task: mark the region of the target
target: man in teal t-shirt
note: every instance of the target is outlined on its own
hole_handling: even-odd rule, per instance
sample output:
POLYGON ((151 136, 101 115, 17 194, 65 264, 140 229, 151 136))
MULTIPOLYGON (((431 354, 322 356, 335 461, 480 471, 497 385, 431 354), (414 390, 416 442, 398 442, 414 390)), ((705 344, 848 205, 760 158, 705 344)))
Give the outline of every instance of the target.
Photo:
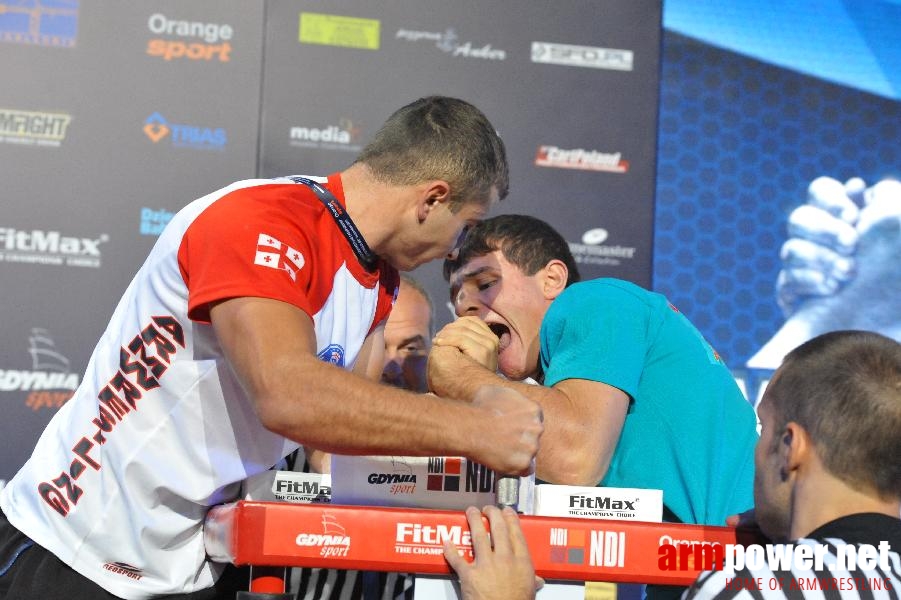
POLYGON ((545 429, 537 459, 537 478, 555 484, 663 489, 665 520, 724 526, 726 517, 751 508, 756 418, 724 363, 698 330, 661 295, 621 280, 605 278, 578 283, 578 271, 564 239, 544 221, 522 215, 500 215, 472 227, 455 261, 444 264, 458 318, 436 335, 429 361, 430 388, 441 396, 472 399, 479 386, 490 383, 514 387, 541 404, 545 417, 545 429), (518 383, 530 377, 543 385, 518 383))

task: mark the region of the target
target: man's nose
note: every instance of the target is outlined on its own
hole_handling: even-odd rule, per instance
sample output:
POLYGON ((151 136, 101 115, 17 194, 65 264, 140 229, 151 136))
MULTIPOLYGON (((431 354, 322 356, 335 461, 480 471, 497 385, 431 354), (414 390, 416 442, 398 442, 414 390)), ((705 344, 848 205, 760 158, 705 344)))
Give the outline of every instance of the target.
POLYGON ((461 290, 457 295, 454 305, 456 315, 459 317, 466 316, 477 316, 481 317, 485 311, 483 305, 472 295, 467 294, 461 290))

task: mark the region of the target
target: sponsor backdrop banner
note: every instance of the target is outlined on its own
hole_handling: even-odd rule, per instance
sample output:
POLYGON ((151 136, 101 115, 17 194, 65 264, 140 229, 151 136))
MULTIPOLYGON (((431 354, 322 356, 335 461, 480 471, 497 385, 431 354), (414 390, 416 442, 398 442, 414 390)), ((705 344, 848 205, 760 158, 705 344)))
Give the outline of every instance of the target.
MULTIPOLYGON (((158 0, 130 4, 108 0, 0 0, 0 175, 4 184, 0 196, 0 375, 0 486, 26 459, 39 433, 73 391, 118 299, 171 215, 192 200, 241 178, 295 174, 324 175, 345 168, 393 109, 424 95, 447 94, 471 100, 489 116, 506 141, 512 172, 511 196, 495 211, 530 213, 546 219, 566 234, 585 276, 613 275, 650 286, 661 10, 658 0, 615 0, 524 3, 513 0, 438 1, 158 0)), ((438 325, 451 321, 439 264, 415 272, 436 297, 438 325)))

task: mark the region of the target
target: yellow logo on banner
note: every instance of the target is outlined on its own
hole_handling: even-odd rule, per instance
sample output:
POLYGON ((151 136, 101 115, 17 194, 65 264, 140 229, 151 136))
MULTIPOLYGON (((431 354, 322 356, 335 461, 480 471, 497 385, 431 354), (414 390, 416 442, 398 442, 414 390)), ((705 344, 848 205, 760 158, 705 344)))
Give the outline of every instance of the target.
POLYGON ((300 16, 299 27, 299 41, 303 43, 335 46, 374 50, 378 50, 380 45, 380 20, 316 13, 302 12, 300 16))

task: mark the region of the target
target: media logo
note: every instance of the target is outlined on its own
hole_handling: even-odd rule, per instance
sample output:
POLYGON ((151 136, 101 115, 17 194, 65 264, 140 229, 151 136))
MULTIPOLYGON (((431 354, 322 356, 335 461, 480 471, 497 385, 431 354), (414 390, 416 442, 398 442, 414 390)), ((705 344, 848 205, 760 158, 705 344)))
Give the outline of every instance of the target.
POLYGON ((321 127, 295 126, 289 127, 290 146, 345 151, 358 153, 362 147, 360 143, 362 130, 349 119, 340 117, 337 124, 327 124, 321 127))
POLYGON ((140 222, 139 231, 141 235, 152 236, 158 236, 173 217, 174 213, 165 209, 154 209, 143 207, 140 212, 140 222))
POLYGON ((540 63, 625 71, 632 71, 634 56, 632 50, 627 50, 532 41, 531 62, 540 63))
POLYGON ((28 231, 11 228, 0 227, 0 262, 39 264, 97 268, 101 266, 102 255, 99 245, 109 241, 108 234, 102 234, 97 238, 71 237, 62 235, 59 231, 32 230, 28 231))
POLYGON ((609 239, 609 232, 601 227, 587 230, 582 236, 581 243, 567 242, 577 264, 585 264, 609 266, 620 266, 624 260, 633 260, 636 251, 635 247, 616 244, 603 244, 609 239))
POLYGON ((20 43, 56 47, 74 47, 76 43, 79 0, 14 0, 0 3, 0 42, 20 43))
POLYGON ((336 517, 331 512, 322 512, 322 518, 323 534, 303 533, 298 534, 295 539, 295 545, 303 547, 320 547, 320 557, 347 557, 351 544, 351 538, 347 536, 345 528, 338 522, 336 517))
POLYGON ((550 551, 549 562, 559 564, 574 564, 603 567, 624 567, 625 548, 626 544, 625 533, 616 531, 570 529, 566 528, 550 528, 550 551))
POLYGON ((58 408, 68 401, 79 384, 79 376, 72 372, 69 359, 58 351, 48 330, 41 328, 32 328, 28 340, 32 366, 30 370, 8 369, 0 369, 0 392, 28 392, 25 404, 35 412, 43 408, 58 408))
POLYGON ((435 47, 453 57, 458 57, 502 61, 506 59, 506 51, 494 48, 490 44, 478 45, 470 41, 460 42, 460 38, 454 29, 448 28, 443 32, 436 32, 400 29, 395 33, 395 39, 416 42, 424 41, 433 42, 435 47))
POLYGON ((59 147, 65 138, 68 126, 72 119, 71 115, 64 113, 57 113, 0 108, 0 142, 14 144, 59 147))
POLYGON ((172 146, 176 147, 206 150, 223 150, 227 143, 227 134, 224 128, 213 128, 193 125, 169 123, 160 113, 154 112, 145 122, 143 128, 144 133, 155 145, 168 137, 172 146))
POLYGON ((337 344, 330 344, 317 354, 318 358, 323 361, 340 367, 344 367, 344 351, 343 347, 337 344))
POLYGON ((628 161, 622 159, 621 153, 606 153, 578 148, 569 150, 549 145, 542 145, 538 149, 534 165, 546 167, 624 173, 628 171, 629 165, 628 161))
POLYGON ((437 555, 443 554, 443 545, 446 540, 450 539, 465 556, 472 558, 473 554, 472 549, 471 535, 468 527, 457 525, 412 523, 398 522, 396 526, 395 553, 402 554, 437 555))
POLYGON ((167 37, 150 39, 146 51, 148 55, 161 58, 166 61, 181 59, 200 61, 212 61, 229 62, 232 48, 230 42, 234 33, 232 25, 172 19, 161 13, 155 13, 149 17, 147 25, 151 33, 167 37))
POLYGON ((299 16, 299 26, 298 39, 300 43, 343 47, 370 50, 378 50, 380 46, 380 20, 319 13, 301 12, 299 16))

